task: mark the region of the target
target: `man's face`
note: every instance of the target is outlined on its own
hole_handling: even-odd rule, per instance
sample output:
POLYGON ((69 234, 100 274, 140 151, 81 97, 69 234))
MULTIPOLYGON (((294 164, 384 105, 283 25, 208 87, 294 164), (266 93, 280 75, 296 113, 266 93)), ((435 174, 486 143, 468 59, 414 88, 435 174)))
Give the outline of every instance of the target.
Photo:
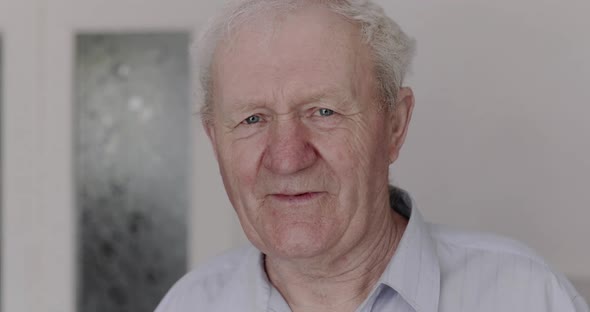
POLYGON ((378 107, 376 86, 368 48, 362 45, 358 28, 337 15, 320 8, 306 8, 272 21, 252 22, 242 28, 229 40, 218 47, 213 67, 213 120, 206 127, 215 151, 227 193, 237 213, 245 233, 253 244, 266 254, 283 258, 306 258, 332 253, 342 253, 358 244, 387 209, 388 166, 395 158, 405 130, 399 130, 393 113, 378 107))

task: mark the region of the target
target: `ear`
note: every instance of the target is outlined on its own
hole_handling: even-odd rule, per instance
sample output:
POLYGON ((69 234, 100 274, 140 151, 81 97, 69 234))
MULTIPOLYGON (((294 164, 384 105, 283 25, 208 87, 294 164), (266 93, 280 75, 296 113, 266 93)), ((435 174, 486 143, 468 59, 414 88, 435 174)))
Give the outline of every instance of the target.
POLYGON ((215 157, 218 162, 219 162, 218 151, 217 149, 216 138, 215 128, 212 121, 208 120, 203 120, 202 125, 203 123, 203 128, 209 139, 214 152, 215 157))
POLYGON ((390 131, 389 160, 391 165, 399 157, 399 153, 405 140, 412 114, 415 100, 412 89, 407 87, 403 87, 399 89, 397 96, 397 101, 395 104, 394 109, 390 111, 390 120, 391 124, 390 131))

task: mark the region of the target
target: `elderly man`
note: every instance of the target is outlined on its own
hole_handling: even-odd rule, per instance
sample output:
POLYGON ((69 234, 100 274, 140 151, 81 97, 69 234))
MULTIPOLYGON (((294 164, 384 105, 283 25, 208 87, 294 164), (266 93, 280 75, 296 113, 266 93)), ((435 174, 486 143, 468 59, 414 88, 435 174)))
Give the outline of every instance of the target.
POLYGON ((238 2, 213 21, 198 45, 197 54, 204 99, 202 114, 204 126, 213 146, 227 194, 252 245, 223 255, 186 276, 174 286, 158 307, 156 312, 223 311, 504 311, 588 311, 587 305, 563 276, 550 270, 545 262, 528 249, 513 241, 492 236, 458 231, 425 223, 405 192, 389 185, 388 167, 397 159, 406 135, 414 104, 413 92, 402 84, 413 53, 413 43, 378 6, 369 1, 248 0, 238 2))

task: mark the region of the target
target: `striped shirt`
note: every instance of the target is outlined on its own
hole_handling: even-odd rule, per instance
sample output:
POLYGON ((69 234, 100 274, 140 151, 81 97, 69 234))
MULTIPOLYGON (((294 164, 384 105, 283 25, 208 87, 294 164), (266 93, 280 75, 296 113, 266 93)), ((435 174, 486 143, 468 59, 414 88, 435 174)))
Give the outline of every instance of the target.
MULTIPOLYGON (((456 230, 445 226, 426 223, 405 192, 396 188, 390 188, 391 206, 399 213, 409 218, 408 225, 396 250, 386 269, 363 304, 357 308, 357 312, 383 311, 410 312, 521 312, 526 311, 589 312, 587 304, 563 275, 552 270, 545 261, 524 245, 515 241, 493 235, 456 230)), ((284 299, 269 281, 264 270, 263 255, 252 246, 247 246, 219 256, 195 271, 189 273, 172 288, 159 305, 155 312, 192 312, 263 311, 286 312, 291 311, 284 299)))

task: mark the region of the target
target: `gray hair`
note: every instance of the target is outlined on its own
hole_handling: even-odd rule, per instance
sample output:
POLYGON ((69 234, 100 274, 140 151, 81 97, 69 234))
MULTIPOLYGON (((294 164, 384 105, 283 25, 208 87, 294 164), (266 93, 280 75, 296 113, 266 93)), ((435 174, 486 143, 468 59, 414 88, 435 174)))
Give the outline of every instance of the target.
POLYGON ((381 97, 380 101, 386 107, 392 108, 396 102, 397 92, 402 85, 411 63, 415 48, 415 42, 403 32, 399 25, 386 15, 382 7, 369 0, 239 0, 233 2, 219 15, 211 19, 191 48, 192 60, 199 77, 196 87, 197 95, 203 99, 200 110, 203 122, 208 123, 212 115, 212 65, 215 51, 220 41, 228 37, 236 28, 258 16, 266 14, 276 14, 287 13, 306 4, 313 4, 323 6, 359 25, 364 43, 370 47, 375 68, 375 75, 381 97))

